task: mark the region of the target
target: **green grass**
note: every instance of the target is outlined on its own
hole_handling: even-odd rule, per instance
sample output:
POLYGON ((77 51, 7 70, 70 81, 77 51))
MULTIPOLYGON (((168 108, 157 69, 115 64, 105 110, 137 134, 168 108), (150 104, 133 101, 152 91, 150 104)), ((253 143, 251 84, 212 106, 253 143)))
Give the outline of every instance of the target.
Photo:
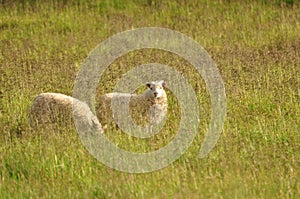
MULTIPOLYGON (((298 1, 205 1, 161 1, 157 0, 129 1, 124 0, 102 1, 29 1, 23 0, 16 3, 9 1, 0 1, 0 125, 2 129, 0 139, 0 198, 90 198, 94 197, 103 198, 300 198, 300 135, 300 54, 300 6, 298 1), (28 121, 30 105, 35 95, 44 92, 59 92, 71 95, 75 78, 85 58, 100 42, 119 32, 135 28, 150 26, 164 27, 179 31, 193 38, 208 51, 218 66, 226 87, 227 103, 227 115, 224 130, 217 144, 207 158, 201 159, 196 158, 209 123, 211 103, 204 82, 201 78, 185 60, 173 54, 156 50, 143 50, 130 53, 116 60, 105 73, 98 86, 98 94, 110 92, 122 74, 137 65, 154 61, 175 67, 186 77, 194 88, 201 107, 201 121, 199 131, 192 145, 182 157, 166 168, 155 172, 144 174, 128 174, 111 169, 100 163, 90 155, 81 142, 73 126, 60 126, 54 129, 43 129, 37 132, 30 129, 28 121)), ((148 140, 141 141, 123 135, 120 130, 112 130, 106 133, 112 141, 129 150, 145 151, 158 148, 169 142, 177 128, 176 120, 170 119, 162 134, 148 140)), ((176 118, 177 102, 170 96, 170 118, 176 118)))

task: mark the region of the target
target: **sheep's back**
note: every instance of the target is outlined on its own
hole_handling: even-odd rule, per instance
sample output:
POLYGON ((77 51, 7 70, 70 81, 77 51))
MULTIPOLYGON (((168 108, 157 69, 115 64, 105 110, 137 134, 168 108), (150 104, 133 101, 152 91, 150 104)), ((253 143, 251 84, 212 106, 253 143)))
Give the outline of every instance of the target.
POLYGON ((44 125, 48 123, 52 123, 60 121, 60 122, 69 123, 72 118, 72 106, 74 99, 72 97, 57 93, 43 93, 37 96, 36 96, 32 104, 30 111, 30 122, 33 127, 38 125, 39 124, 44 125))

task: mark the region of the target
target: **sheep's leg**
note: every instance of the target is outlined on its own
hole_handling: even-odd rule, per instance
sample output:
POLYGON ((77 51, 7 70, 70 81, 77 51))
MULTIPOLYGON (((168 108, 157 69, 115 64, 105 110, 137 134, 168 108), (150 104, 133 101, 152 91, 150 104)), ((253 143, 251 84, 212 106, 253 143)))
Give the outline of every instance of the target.
POLYGON ((151 135, 152 135, 153 131, 153 124, 150 123, 148 127, 148 134, 151 135))
POLYGON ((150 113, 150 118, 149 133, 153 133, 154 128, 157 128, 158 125, 164 125, 166 113, 166 111, 165 107, 157 104, 156 105, 152 105, 150 108, 149 115, 150 113))

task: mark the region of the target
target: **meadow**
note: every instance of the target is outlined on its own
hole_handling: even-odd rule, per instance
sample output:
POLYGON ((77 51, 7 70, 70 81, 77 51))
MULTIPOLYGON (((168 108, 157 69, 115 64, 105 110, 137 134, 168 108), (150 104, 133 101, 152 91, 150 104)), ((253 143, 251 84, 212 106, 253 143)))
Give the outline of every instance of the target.
MULTIPOLYGON (((205 0, 196 1, 190 0, 177 1, 139 0, 45 1, 32 0, 8 1, 0 1, 0 144, 0 198, 296 198, 300 198, 300 21, 300 1, 284 0, 248 0, 244 1, 226 0, 211 1, 205 0), (178 31, 192 38, 205 48, 217 65, 225 85, 227 100, 227 113, 223 131, 216 145, 206 158, 198 159, 198 153, 209 124, 211 107, 209 95, 205 83, 201 77, 187 61, 174 54, 155 49, 148 49, 131 52, 118 59, 105 71, 97 89, 97 95, 112 91, 115 85, 125 72, 140 64, 155 62, 172 66, 182 73, 194 88, 200 107, 200 124, 197 135, 192 144, 180 158, 166 168, 148 173, 134 174, 117 171, 97 161, 87 150, 82 143, 73 125, 54 125, 49 128, 34 130, 30 128, 29 121, 30 106, 35 96, 43 92, 56 92, 72 95, 75 78, 84 60, 99 43, 119 32, 142 27, 163 27, 178 31)), ((169 116, 165 127, 156 137, 142 140, 127 136, 118 129, 108 128, 106 133, 110 140, 126 150, 145 152, 157 149, 171 141, 178 127, 179 119, 177 115, 180 110, 176 99, 169 90, 170 99, 169 116)))

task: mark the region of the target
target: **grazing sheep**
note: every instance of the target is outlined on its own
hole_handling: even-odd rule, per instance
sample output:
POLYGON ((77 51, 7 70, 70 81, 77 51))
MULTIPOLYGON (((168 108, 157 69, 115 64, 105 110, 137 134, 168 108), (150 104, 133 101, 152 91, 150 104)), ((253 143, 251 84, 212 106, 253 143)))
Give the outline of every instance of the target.
MULTIPOLYGON (((136 122, 145 123, 145 121, 151 125, 159 124, 164 119, 167 112, 168 103, 167 99, 167 95, 164 89, 165 85, 165 81, 161 80, 162 81, 147 82, 146 85, 148 88, 144 93, 140 94, 118 93, 110 93, 103 95, 99 98, 99 103, 97 109, 97 115, 102 124, 107 124, 112 122, 112 119, 114 117, 116 120, 115 115, 112 118, 112 114, 111 106, 113 101, 119 104, 118 108, 121 108, 123 111, 122 104, 129 101, 129 112, 131 116, 136 122)), ((125 117, 128 116, 126 112, 122 115, 124 115, 124 119, 119 119, 118 121, 122 120, 126 120, 125 117)))
POLYGON ((36 96, 32 104, 30 111, 30 124, 34 129, 40 125, 44 127, 48 124, 54 123, 54 122, 62 124, 62 123, 67 124, 71 124, 73 120, 73 115, 77 118, 76 122, 78 128, 96 128, 102 132, 102 126, 98 121, 96 116, 92 112, 86 103, 72 97, 63 94, 55 93, 43 93, 37 96, 36 96))

